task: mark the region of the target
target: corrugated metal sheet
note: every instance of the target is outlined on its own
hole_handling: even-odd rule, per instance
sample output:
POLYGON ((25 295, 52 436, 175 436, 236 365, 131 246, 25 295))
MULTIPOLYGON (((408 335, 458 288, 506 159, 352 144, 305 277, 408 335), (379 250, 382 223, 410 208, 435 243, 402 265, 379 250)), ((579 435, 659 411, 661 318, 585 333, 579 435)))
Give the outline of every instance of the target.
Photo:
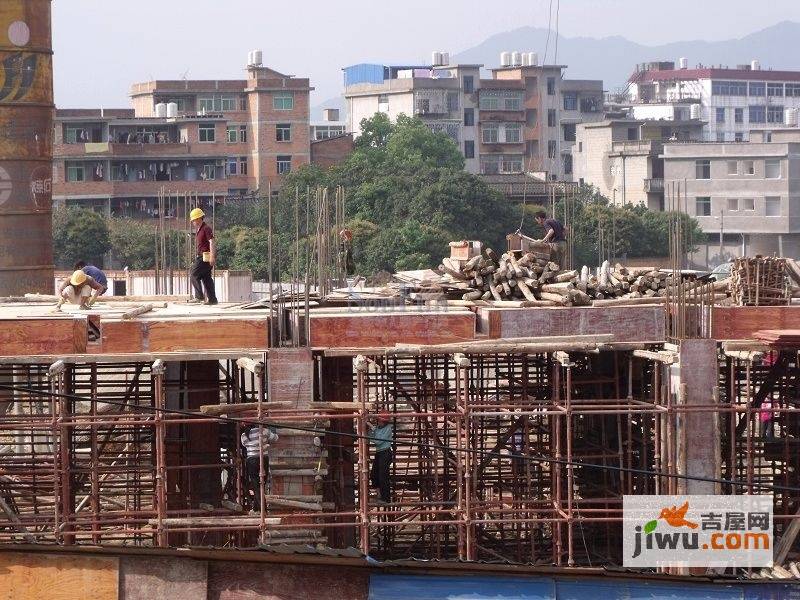
POLYGON ((384 65, 376 64, 362 63, 344 68, 345 86, 366 83, 382 83, 385 78, 387 69, 384 65))
POLYGON ((772 600, 800 597, 797 586, 789 584, 702 584, 623 580, 575 579, 552 577, 435 576, 374 574, 370 578, 369 600, 405 600, 411 598, 418 600, 772 600))

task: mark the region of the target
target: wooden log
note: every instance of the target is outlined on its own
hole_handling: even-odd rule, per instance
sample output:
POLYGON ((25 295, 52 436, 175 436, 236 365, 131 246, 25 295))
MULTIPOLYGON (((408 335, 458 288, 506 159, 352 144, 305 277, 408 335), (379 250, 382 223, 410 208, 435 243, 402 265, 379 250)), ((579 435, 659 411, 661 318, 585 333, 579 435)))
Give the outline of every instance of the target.
POLYGON ((130 320, 140 315, 144 314, 153 310, 154 306, 151 304, 146 304, 129 310, 122 314, 121 318, 124 320, 130 320))
POLYGON ((531 289, 527 284, 526 281, 521 279, 517 283, 520 290, 527 300, 533 301, 537 300, 531 289))
POLYGON ((264 497, 267 505, 298 509, 318 512, 322 512, 322 506, 320 503, 312 502, 304 502, 286 499, 279 496, 271 495, 265 495, 264 497))
POLYGON ((607 306, 619 306, 645 304, 658 304, 666 302, 667 298, 665 297, 645 297, 643 298, 624 298, 602 299, 594 300, 592 305, 596 307, 607 306))
POLYGON ((542 291, 546 292, 557 293, 562 294, 567 293, 575 287, 573 283, 569 282, 564 282, 560 283, 553 283, 545 284, 541 286, 542 291))

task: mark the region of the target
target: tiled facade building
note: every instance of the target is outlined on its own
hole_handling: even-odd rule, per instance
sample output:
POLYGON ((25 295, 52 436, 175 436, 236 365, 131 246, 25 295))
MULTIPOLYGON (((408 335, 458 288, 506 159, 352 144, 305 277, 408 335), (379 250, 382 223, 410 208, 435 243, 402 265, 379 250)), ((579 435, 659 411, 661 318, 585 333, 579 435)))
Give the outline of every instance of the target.
POLYGON ((310 84, 308 79, 288 76, 258 64, 249 64, 246 80, 156 81, 134 84, 131 91, 133 109, 57 110, 55 127, 53 198, 58 203, 93 207, 109 215, 139 217, 158 216, 158 194, 196 197, 203 203, 213 199, 278 189, 285 175, 310 161, 310 84))

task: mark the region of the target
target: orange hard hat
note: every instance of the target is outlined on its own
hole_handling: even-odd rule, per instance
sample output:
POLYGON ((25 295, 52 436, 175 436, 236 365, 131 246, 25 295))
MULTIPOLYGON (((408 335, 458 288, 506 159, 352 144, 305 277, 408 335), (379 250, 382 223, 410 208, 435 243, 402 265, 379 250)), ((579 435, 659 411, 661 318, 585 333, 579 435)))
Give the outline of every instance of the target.
POLYGON ((388 423, 392 421, 392 415, 388 412, 380 412, 377 418, 379 422, 384 423, 388 423))

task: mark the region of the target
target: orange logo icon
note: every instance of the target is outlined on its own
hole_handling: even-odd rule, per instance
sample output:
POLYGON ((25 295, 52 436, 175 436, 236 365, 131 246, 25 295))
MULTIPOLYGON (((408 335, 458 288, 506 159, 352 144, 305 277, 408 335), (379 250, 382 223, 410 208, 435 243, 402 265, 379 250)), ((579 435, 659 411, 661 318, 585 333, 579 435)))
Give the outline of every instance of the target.
POLYGON ((687 527, 691 529, 697 529, 698 524, 684 519, 689 507, 689 502, 687 501, 677 509, 674 505, 670 508, 663 508, 658 518, 665 520, 671 527, 687 527))

